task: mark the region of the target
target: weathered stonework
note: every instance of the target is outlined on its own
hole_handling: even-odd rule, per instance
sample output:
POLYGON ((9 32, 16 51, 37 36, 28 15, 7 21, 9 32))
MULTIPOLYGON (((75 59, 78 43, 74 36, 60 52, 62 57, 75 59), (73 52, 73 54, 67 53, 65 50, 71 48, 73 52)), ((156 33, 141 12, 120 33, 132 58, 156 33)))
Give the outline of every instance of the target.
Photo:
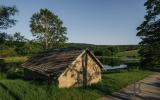
POLYGON ((52 50, 47 50, 39 53, 35 55, 26 61, 22 66, 24 69, 24 75, 25 79, 42 80, 46 81, 50 83, 55 82, 60 87, 73 87, 84 86, 93 84, 98 83, 101 79, 101 70, 103 67, 103 66, 95 56, 87 49, 84 50, 80 49, 56 49, 52 50))
POLYGON ((100 65, 97 65, 92 57, 89 57, 91 56, 87 54, 87 66, 83 66, 83 57, 81 56, 77 58, 72 67, 69 68, 63 73, 61 75, 58 79, 59 85, 59 87, 69 87, 74 86, 72 87, 83 86, 84 84, 87 85, 89 85, 97 83, 101 80, 101 70, 99 66, 100 65), (86 84, 84 82, 85 80, 86 77, 86 84), (85 70, 87 71, 84 71, 85 70))

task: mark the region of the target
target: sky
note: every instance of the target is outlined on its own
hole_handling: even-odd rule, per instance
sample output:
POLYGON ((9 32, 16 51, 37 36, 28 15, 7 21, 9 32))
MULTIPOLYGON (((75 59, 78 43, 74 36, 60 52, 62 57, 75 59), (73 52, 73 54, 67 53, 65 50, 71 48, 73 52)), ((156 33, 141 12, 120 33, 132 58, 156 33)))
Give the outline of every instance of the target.
POLYGON ((29 39, 33 39, 32 33, 31 33, 29 25, 30 23, 30 19, 35 12, 40 12, 38 11, 42 8, 46 8, 58 15, 63 22, 65 27, 67 27, 67 37, 70 39, 66 42, 79 43, 97 44, 100 45, 121 45, 134 44, 138 44, 140 41, 139 37, 136 37, 137 30, 136 29, 142 22, 144 19, 145 12, 144 3, 146 0, 0 0, 0 5, 11 6, 15 5, 19 11, 19 12, 15 17, 18 21, 16 25, 9 29, 5 30, 2 30, 10 34, 12 34, 16 32, 21 32, 25 37, 29 39))

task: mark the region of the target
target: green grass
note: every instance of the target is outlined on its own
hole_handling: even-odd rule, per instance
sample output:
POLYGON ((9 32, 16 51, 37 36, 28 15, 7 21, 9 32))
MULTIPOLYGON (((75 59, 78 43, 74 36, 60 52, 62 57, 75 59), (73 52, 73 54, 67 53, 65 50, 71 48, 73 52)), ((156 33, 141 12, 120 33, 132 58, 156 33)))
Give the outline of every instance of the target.
POLYGON ((16 57, 18 56, 14 57, 8 57, 4 58, 4 61, 7 62, 23 62, 27 60, 28 58, 26 56, 16 57))
POLYGON ((118 73, 113 73, 107 74, 107 73, 102 75, 102 82, 96 85, 83 88, 66 88, 60 89, 56 86, 54 85, 50 86, 43 84, 45 85, 41 85, 37 84, 34 82, 25 81, 20 79, 10 80, 12 79, 6 79, 4 75, 0 77, 0 100, 95 100, 107 94, 109 94, 122 88, 129 84, 133 83, 134 81, 142 79, 147 76, 153 73, 148 71, 142 71, 138 70, 136 71, 129 71, 118 73))
MULTIPOLYGON (((20 80, 1 80, 0 83, 0 88, 4 89, 2 90, 3 94, 4 95, 0 95, 0 98, 5 98, 1 100, 6 100, 5 97, 9 97, 9 100, 18 100, 16 99, 23 100, 76 100, 92 100, 100 97, 100 94, 96 93, 99 91, 92 91, 92 92, 88 90, 78 88, 60 89, 53 85, 53 86, 42 85, 38 85, 33 83, 27 82, 20 80)), ((1 94, 1 90, 0 93, 1 94)))
POLYGON ((104 74, 102 78, 102 84, 101 82, 102 86, 102 88, 105 92, 106 90, 106 93, 111 93, 117 91, 122 88, 132 83, 134 83, 134 82, 142 79, 153 73, 153 72, 148 71, 136 70, 134 71, 129 71, 118 73, 104 74))
POLYGON ((134 58, 138 58, 138 50, 133 50, 129 51, 126 51, 117 53, 116 56, 119 57, 128 58, 129 57, 134 58))

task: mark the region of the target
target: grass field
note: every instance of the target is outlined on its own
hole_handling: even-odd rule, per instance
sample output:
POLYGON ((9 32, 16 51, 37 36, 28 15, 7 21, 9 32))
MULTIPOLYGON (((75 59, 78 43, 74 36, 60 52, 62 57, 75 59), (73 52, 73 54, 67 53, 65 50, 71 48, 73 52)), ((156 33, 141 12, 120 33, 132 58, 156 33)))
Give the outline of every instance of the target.
POLYGON ((116 55, 117 57, 128 58, 138 58, 139 57, 138 54, 138 50, 133 50, 129 51, 126 51, 117 53, 116 55))
POLYGON ((18 56, 14 57, 8 57, 4 58, 4 61, 7 62, 23 62, 27 60, 29 58, 25 56, 17 57, 18 56))
POLYGON ((135 71, 127 71, 119 73, 111 73, 107 74, 107 73, 102 75, 102 82, 101 82, 98 84, 93 86, 77 88, 66 88, 60 89, 55 85, 53 85, 49 86, 45 84, 41 85, 36 83, 32 81, 25 81, 22 79, 18 79, 10 80, 12 79, 7 79, 4 74, 0 74, 0 100, 95 100, 107 94, 109 94, 122 88, 129 84, 133 83, 135 81, 142 79, 147 76, 151 74, 152 74, 152 72, 146 71, 137 70, 135 71))

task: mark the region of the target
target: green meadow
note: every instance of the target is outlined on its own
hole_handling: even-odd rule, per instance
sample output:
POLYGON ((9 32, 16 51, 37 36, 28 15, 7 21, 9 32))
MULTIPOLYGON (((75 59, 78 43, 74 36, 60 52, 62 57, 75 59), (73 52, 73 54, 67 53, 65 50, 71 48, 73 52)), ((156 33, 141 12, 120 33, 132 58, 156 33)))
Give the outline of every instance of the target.
POLYGON ((13 79, 7 78, 6 74, 2 73, 0 75, 0 96, 1 100, 44 100, 96 100, 106 95, 108 95, 116 91, 117 91, 126 86, 129 84, 133 83, 138 80, 143 79, 143 78, 149 76, 147 75, 153 74, 153 72, 147 71, 135 70, 131 70, 133 71, 125 71, 117 73, 103 73, 102 76, 102 81, 99 83, 98 84, 86 87, 72 88, 58 88, 55 84, 49 85, 45 83, 41 84, 34 81, 26 81, 22 79, 24 78, 15 78, 13 79))
MULTIPOLYGON (((53 84, 49 85, 46 83, 39 83, 35 81, 27 81, 23 79, 23 69, 20 68, 21 64, 22 63, 28 59, 28 57, 26 56, 22 56, 18 57, 7 57, 3 59, 1 59, 1 68, 2 68, 4 62, 6 68, 2 69, 1 69, 0 76, 0 100, 49 100, 96 100, 106 95, 108 95, 123 88, 128 85, 133 83, 146 77, 149 75, 153 74, 153 72, 149 71, 135 69, 129 70, 124 70, 116 72, 103 72, 102 75, 102 80, 100 83, 90 86, 85 87, 69 88, 58 88, 56 84, 53 84)), ((129 51, 127 51, 122 53, 120 51, 119 55, 122 54, 125 59, 124 55, 128 55, 125 53, 129 51)), ((136 51, 132 51, 128 53, 134 52, 134 55, 136 51)))
POLYGON ((139 58, 138 51, 139 50, 132 50, 128 51, 119 52, 114 56, 125 58, 139 58))

